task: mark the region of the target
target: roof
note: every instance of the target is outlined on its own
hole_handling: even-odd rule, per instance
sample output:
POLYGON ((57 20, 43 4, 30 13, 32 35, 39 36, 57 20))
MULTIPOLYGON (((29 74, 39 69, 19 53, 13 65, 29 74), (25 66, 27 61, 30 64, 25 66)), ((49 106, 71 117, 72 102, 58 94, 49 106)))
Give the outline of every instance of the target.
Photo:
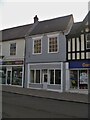
POLYGON ((72 14, 70 15, 56 18, 43 21, 38 22, 38 25, 34 28, 36 29, 32 30, 32 33, 31 31, 30 35, 34 35, 46 33, 59 31, 63 31, 66 30, 67 27, 69 22, 70 22, 70 20, 72 16, 72 14))
POLYGON ((71 15, 60 17, 52 19, 41 21, 39 22, 38 20, 38 24, 35 25, 35 22, 34 24, 30 24, 16 27, 11 28, 0 31, 1 33, 2 31, 2 40, 4 41, 17 39, 24 38, 26 34, 30 31, 30 35, 34 35, 39 34, 47 33, 51 32, 62 31, 66 30, 67 27, 69 22, 70 22, 70 20, 72 16, 72 13, 71 15))
POLYGON ((82 22, 78 22, 74 23, 69 34, 68 35, 68 36, 75 35, 82 24, 82 22))
POLYGON ((68 37, 72 37, 70 36, 81 34, 82 28, 83 30, 86 26, 87 21, 89 23, 88 26, 89 28, 90 26, 90 22, 89 24, 90 18, 90 10, 86 16, 83 21, 74 23, 70 32, 67 36, 68 37))
POLYGON ((32 26, 32 24, 27 24, 29 25, 25 25, 11 28, 0 31, 1 33, 2 31, 2 39, 3 41, 17 39, 24 38, 26 33, 27 33, 32 26))

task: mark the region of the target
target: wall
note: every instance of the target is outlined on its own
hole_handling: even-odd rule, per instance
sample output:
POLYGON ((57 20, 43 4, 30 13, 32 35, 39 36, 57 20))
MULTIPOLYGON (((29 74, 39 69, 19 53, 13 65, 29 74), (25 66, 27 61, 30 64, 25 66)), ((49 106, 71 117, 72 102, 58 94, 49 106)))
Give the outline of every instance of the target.
POLYGON ((25 40, 23 39, 18 39, 16 40, 6 41, 2 42, 2 55, 4 56, 4 60, 13 60, 17 59, 18 60, 22 60, 24 57, 24 52, 25 44, 25 40), (16 43, 16 55, 12 56, 14 55, 10 56, 10 43, 16 43))
POLYGON ((26 62, 29 63, 33 63, 42 62, 40 63, 47 62, 52 62, 65 61, 66 59, 66 40, 65 36, 61 33, 60 32, 58 38, 59 36, 59 52, 57 53, 48 53, 48 38, 47 34, 43 35, 42 40, 42 54, 36 55, 32 54, 33 52, 33 37, 28 38, 26 42, 26 62))

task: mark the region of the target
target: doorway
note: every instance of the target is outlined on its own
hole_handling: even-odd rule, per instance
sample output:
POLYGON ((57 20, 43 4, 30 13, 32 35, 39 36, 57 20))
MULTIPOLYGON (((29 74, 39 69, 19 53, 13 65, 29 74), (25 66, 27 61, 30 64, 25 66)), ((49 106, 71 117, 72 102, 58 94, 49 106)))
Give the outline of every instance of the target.
POLYGON ((12 84, 12 69, 10 68, 8 69, 7 67, 6 78, 7 84, 10 85, 12 84))

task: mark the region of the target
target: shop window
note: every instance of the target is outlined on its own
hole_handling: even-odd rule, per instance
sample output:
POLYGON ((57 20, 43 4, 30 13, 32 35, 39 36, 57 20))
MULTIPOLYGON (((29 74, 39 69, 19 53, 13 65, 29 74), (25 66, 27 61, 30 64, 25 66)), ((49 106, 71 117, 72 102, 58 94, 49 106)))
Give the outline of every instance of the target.
POLYGON ((18 67, 20 66, 16 67, 12 67, 12 84, 15 85, 22 85, 22 67, 18 67))
POLYGON ((88 85, 88 71, 86 70, 80 70, 79 73, 79 88, 82 89, 87 89, 88 85))
POLYGON ((11 43, 10 46, 10 55, 16 55, 16 43, 11 43))
POLYGON ((54 70, 50 70, 50 84, 54 84, 54 70))
POLYGON ((70 73, 70 87, 73 88, 77 88, 78 86, 78 71, 76 70, 71 70, 70 73))
POLYGON ((61 71, 59 70, 50 70, 50 84, 61 84, 61 71))
POLYGON ((30 75, 31 81, 29 82, 34 83, 34 70, 32 70, 30 71, 30 75))
POLYGON ((40 83, 40 70, 36 70, 36 83, 40 83))
POLYGON ((0 70, 0 84, 6 84, 6 67, 2 67, 0 70))
POLYGON ((55 84, 61 84, 61 71, 59 70, 55 70, 55 84))
POLYGON ((40 83, 40 70, 31 70, 30 76, 31 80, 30 82, 33 83, 40 83))

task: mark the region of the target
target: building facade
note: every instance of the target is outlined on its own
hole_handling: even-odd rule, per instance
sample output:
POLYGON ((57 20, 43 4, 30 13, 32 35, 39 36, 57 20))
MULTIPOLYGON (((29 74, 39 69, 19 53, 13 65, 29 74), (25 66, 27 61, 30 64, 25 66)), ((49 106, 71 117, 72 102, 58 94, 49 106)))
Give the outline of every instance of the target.
POLYGON ((39 22, 37 17, 36 15, 37 22, 36 20, 37 24, 35 27, 26 37, 26 44, 25 69, 25 83, 26 87, 31 88, 37 88, 42 89, 55 90, 64 91, 66 88, 66 69, 67 65, 65 61, 66 61, 66 36, 69 32, 72 26, 73 22, 73 16, 71 15, 67 16, 66 16, 49 20, 39 22))
POLYGON ((0 49, 1 47, 0 51, 1 55, 0 66, 0 77, 1 75, 0 83, 3 84, 10 85, 14 85, 23 86, 24 72, 24 57, 25 43, 25 39, 24 37, 26 33, 29 29, 31 25, 27 25, 25 26, 21 26, 13 28, 11 28, 0 31, 2 35, 2 37, 0 40, 1 41, 0 44, 0 49))
POLYGON ((67 60, 69 63, 69 78, 68 82, 69 84, 68 89, 87 89, 87 90, 89 89, 90 73, 90 23, 89 25, 90 17, 90 11, 82 22, 74 23, 73 27, 72 27, 71 31, 67 37, 67 60))

